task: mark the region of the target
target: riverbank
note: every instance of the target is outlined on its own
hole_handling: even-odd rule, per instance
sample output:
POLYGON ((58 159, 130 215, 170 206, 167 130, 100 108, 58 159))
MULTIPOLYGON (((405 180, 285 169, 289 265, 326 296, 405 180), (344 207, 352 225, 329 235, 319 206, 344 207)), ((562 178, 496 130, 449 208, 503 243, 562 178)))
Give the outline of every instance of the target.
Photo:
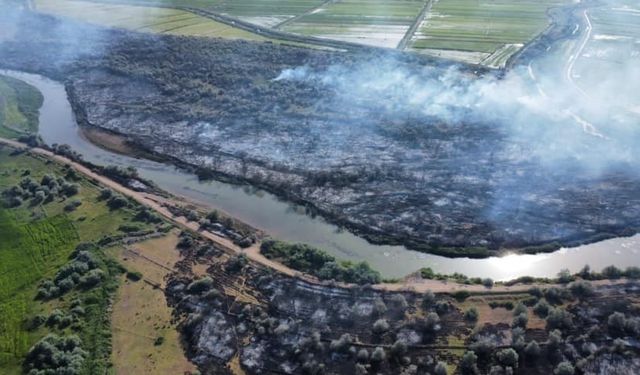
MULTIPOLYGON (((100 184, 128 197, 151 209, 173 224, 181 228, 213 242, 218 247, 231 255, 238 255, 243 254, 253 262, 259 265, 273 270, 290 277, 295 277, 310 283, 321 285, 328 285, 328 283, 290 268, 280 263, 268 259, 260 253, 260 241, 245 249, 241 248, 228 239, 202 229, 197 222, 190 221, 184 217, 175 217, 161 202, 167 202, 167 198, 160 197, 153 194, 137 192, 93 171, 79 163, 41 148, 32 148, 25 144, 0 137, 0 143, 20 150, 29 152, 69 166, 78 172, 100 184)), ((396 283, 384 283, 373 285, 374 289, 382 291, 412 291, 423 293, 429 290, 440 293, 452 293, 462 290, 475 293, 486 293, 525 292, 535 286, 544 287, 557 286, 553 284, 521 284, 509 286, 497 285, 491 288, 487 288, 481 285, 469 285, 453 283, 449 281, 430 280, 411 277, 396 283)), ((605 280, 594 282, 598 285, 608 285, 627 282, 624 280, 612 281, 605 280)), ((332 283, 333 285, 345 288, 356 288, 360 286, 341 283, 332 283)))

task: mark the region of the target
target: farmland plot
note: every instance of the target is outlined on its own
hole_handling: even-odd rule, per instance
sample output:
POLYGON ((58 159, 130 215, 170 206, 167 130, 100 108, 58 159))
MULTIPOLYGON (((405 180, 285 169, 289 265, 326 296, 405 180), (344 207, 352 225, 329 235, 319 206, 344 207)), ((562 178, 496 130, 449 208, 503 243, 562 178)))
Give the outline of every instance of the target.
POLYGON ((376 0, 345 0, 336 2, 331 2, 296 20, 283 26, 282 30, 300 34, 358 43, 383 47, 395 48, 418 16, 425 5, 423 0, 394 0, 390 1, 376 0))
POLYGON ((549 8, 569 3, 562 0, 520 0, 516 1, 506 0, 434 0, 432 8, 412 38, 410 49, 418 52, 496 67, 503 66, 511 55, 519 50, 522 46, 545 29, 549 22, 546 13, 549 8))
MULTIPOLYGON (((323 4, 325 0, 128 0, 127 2, 132 4, 189 7, 211 11, 243 20, 260 26, 271 27, 276 25, 286 20, 303 14, 323 4)), ((104 3, 118 3, 122 0, 98 0, 104 3)))
POLYGON ((36 9, 41 12, 66 17, 75 18, 83 21, 110 27, 115 27, 144 32, 195 36, 216 37, 231 39, 260 40, 267 40, 264 37, 181 10, 156 7, 99 3, 70 0, 36 0, 36 9))
POLYGON ((640 76, 640 5, 635 1, 618 0, 610 3, 610 5, 589 10, 586 15, 589 19, 592 27, 590 38, 576 63, 575 68, 571 73, 575 81, 586 90, 590 96, 601 102, 610 102, 640 115, 640 103, 637 98, 637 85, 630 84, 632 77, 640 76))

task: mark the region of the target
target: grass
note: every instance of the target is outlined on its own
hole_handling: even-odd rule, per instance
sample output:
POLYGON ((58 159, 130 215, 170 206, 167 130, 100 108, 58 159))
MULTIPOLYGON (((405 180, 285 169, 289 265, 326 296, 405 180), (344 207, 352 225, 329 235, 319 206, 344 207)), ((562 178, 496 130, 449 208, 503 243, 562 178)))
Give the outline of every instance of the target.
POLYGON ((268 39, 259 35, 218 22, 186 11, 157 7, 99 3, 86 1, 64 0, 36 0, 36 8, 40 12, 77 19, 87 22, 109 27, 115 27, 144 32, 192 36, 215 37, 230 39, 237 39, 263 41, 268 39))
POLYGON ((500 64, 520 48, 514 48, 527 42, 545 29, 549 21, 546 15, 546 10, 557 5, 568 4, 568 1, 558 0, 440 0, 433 3, 431 11, 418 29, 412 40, 410 47, 417 52, 424 49, 449 50, 454 50, 483 53, 489 64, 500 64), (489 58, 491 54, 502 49, 501 53, 493 58, 489 58), (513 47, 504 47, 509 45, 513 47))
MULTIPOLYGON (((74 291, 61 300, 43 303, 34 300, 41 280, 53 278, 60 267, 69 261, 69 256, 79 242, 96 241, 105 235, 114 234, 119 226, 130 222, 134 212, 130 209, 110 211, 103 202, 98 200, 99 188, 89 181, 82 178, 76 182, 80 187, 79 193, 71 199, 80 199, 83 203, 73 212, 65 212, 64 207, 70 199, 62 201, 57 198, 51 203, 33 205, 29 200, 17 208, 0 208, 0 317, 0 374, 19 374, 22 358, 34 343, 50 331, 43 328, 32 331, 26 329, 25 323, 37 314, 47 314, 55 308, 68 308, 69 301, 77 297, 82 298, 86 314, 81 325, 74 330, 83 340, 85 349, 92 354, 87 363, 87 374, 99 373, 108 366, 109 343, 108 326, 105 333, 105 317, 108 311, 110 296, 116 288, 107 281, 119 272, 117 267, 106 258, 101 258, 101 267, 107 276, 106 281, 96 288, 86 291, 74 291)), ((26 154, 12 154, 12 150, 6 147, 0 147, 0 190, 16 185, 26 174, 38 182, 45 174, 64 176, 67 172, 64 167, 26 154)))
MULTIPOLYGON (((186 359, 180 343, 179 334, 174 323, 171 322, 171 308, 168 307, 162 290, 154 287, 142 280, 132 281, 123 276, 119 280, 120 286, 115 299, 112 318, 113 338, 112 358, 116 374, 179 374, 195 371, 195 367, 186 359), (157 338, 162 338, 162 345, 157 345, 157 338)), ((108 253, 125 266, 129 272, 139 272, 146 281, 164 287, 164 280, 169 271, 180 258, 180 254, 176 247, 178 240, 176 233, 171 233, 164 237, 143 242, 135 245, 133 250, 142 256, 137 256, 121 247, 110 248, 108 253)))
POLYGON ((34 133, 37 131, 38 118, 38 111, 42 104, 43 98, 39 91, 33 87, 19 80, 5 76, 0 76, 0 136, 7 138, 16 138, 26 133, 34 133))

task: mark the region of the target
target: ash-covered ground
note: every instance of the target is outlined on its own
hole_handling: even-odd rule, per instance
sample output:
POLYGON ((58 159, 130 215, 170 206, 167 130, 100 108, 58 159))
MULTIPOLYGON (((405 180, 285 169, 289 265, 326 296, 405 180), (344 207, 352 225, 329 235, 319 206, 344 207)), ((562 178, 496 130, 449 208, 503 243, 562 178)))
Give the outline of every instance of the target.
POLYGON ((352 54, 290 47, 275 44, 149 35, 102 29, 36 15, 18 13, 4 16, 6 22, 19 22, 19 33, 0 44, 1 67, 40 73, 65 82, 79 122, 122 134, 138 146, 199 168, 203 175, 221 176, 261 186, 285 198, 306 204, 329 219, 378 242, 405 244, 411 248, 451 255, 487 256, 500 249, 534 247, 538 250, 637 232, 640 225, 640 188, 634 139, 639 135, 626 119, 618 124, 609 112, 586 111, 600 123, 594 132, 576 118, 575 97, 569 92, 543 99, 533 95, 526 74, 508 74, 502 78, 464 66, 455 66, 411 56, 390 56, 382 52, 352 54))

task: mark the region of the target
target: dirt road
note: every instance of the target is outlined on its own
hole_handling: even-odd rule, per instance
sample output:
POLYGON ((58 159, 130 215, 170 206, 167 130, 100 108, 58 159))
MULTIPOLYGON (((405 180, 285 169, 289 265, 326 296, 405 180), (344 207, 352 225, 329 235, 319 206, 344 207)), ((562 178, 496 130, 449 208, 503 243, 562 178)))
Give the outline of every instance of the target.
MULTIPOLYGON (((163 204, 168 200, 153 194, 138 192, 124 186, 106 177, 96 173, 88 168, 67 158, 41 148, 32 148, 22 143, 0 137, 0 144, 4 144, 17 149, 26 150, 33 154, 42 156, 63 164, 68 165, 80 173, 102 185, 110 188, 119 193, 135 200, 140 204, 152 209, 177 226, 197 233, 201 236, 212 241, 219 247, 231 255, 238 254, 244 254, 252 261, 288 276, 296 277, 311 283, 319 284, 321 281, 313 277, 290 268, 278 262, 268 259, 259 252, 260 246, 259 242, 248 248, 244 249, 238 246, 228 239, 217 235, 208 231, 202 230, 197 222, 189 221, 183 217, 175 217, 163 204)), ((420 293, 430 290, 437 293, 448 293, 463 290, 480 293, 503 292, 521 292, 526 291, 534 285, 521 284, 512 286, 497 285, 490 289, 480 285, 467 285, 447 281, 427 280, 416 277, 409 277, 404 280, 396 283, 383 283, 374 285, 373 289, 388 291, 414 291, 420 293)), ((345 288, 354 287, 354 285, 337 283, 337 285, 345 288)), ((605 280, 593 284, 609 284, 613 282, 605 280)), ((540 286, 548 287, 549 283, 540 286)))

